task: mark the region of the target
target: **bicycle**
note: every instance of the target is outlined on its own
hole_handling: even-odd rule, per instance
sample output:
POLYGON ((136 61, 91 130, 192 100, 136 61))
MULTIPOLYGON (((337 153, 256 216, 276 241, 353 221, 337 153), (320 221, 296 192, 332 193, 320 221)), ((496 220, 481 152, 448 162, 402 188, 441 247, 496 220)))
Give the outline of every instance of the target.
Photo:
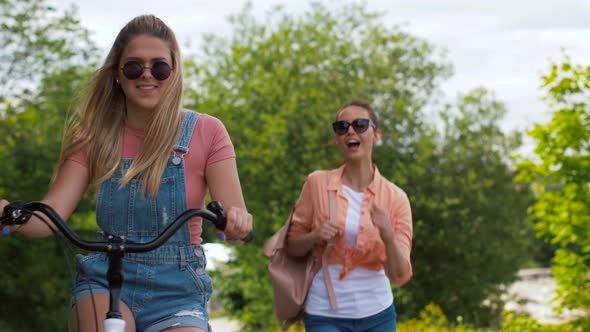
MULTIPOLYGON (((201 217, 209 221, 219 230, 224 231, 227 223, 223 209, 220 203, 216 201, 210 202, 206 208, 189 209, 183 212, 154 239, 144 243, 126 243, 124 237, 107 236, 107 241, 86 241, 81 239, 61 218, 51 207, 41 202, 32 202, 14 201, 5 207, 3 213, 0 217, 0 225, 4 226, 19 225, 26 223, 31 216, 35 215, 44 222, 47 223, 44 217, 35 212, 42 212, 54 224, 69 241, 79 248, 87 251, 102 252, 107 253, 108 263, 107 279, 109 286, 109 309, 103 322, 104 332, 124 332, 125 325, 119 305, 122 284, 124 280, 122 263, 125 253, 136 253, 145 252, 156 249, 166 242, 184 223, 194 217, 201 217)), ((242 241, 249 242, 253 240, 252 230, 242 241)))

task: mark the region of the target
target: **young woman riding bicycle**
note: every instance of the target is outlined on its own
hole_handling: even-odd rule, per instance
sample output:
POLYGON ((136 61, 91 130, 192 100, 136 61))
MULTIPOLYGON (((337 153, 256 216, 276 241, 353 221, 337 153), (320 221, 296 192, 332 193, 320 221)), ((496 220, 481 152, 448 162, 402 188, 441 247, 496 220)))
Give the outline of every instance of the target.
MULTIPOLYGON (((204 207, 207 192, 224 206, 227 219, 226 237, 243 239, 252 229, 252 216, 247 212, 240 185, 233 146, 223 123, 214 117, 182 109, 183 81, 179 47, 173 31, 161 20, 151 15, 143 15, 133 19, 121 29, 102 67, 97 70, 78 108, 78 118, 67 131, 53 184, 42 201, 50 206, 65 220, 72 214, 89 185, 95 190, 97 199, 96 218, 103 237, 111 235, 122 236, 129 242, 146 242, 156 237, 177 215, 190 208, 204 207)), ((209 331, 207 305, 213 287, 205 269, 206 261, 201 243, 202 219, 194 219, 187 223, 161 247, 153 251, 126 255, 123 265, 125 280, 121 295, 121 308, 127 331, 159 331, 170 329, 180 332, 209 331)), ((104 253, 91 253, 78 259, 80 268, 73 291, 73 302, 70 317, 70 331, 93 331, 108 310, 109 296, 106 275, 108 265, 104 253)), ((24 225, 11 229, 31 237, 51 236, 52 231, 35 216, 24 225)), ((0 211, 9 203, 0 199, 0 211)))

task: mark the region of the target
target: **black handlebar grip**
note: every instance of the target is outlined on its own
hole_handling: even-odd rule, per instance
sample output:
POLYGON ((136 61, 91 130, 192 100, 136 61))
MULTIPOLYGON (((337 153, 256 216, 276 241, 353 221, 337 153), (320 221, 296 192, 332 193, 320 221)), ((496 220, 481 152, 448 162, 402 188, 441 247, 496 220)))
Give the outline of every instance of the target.
POLYGON ((25 201, 14 201, 4 207, 1 220, 2 220, 2 224, 9 225, 18 225, 26 223, 31 217, 31 213, 27 213, 23 211, 23 208, 26 203, 25 201))
POLYGON ((216 201, 212 201, 207 205, 207 209, 214 213, 217 217, 217 221, 214 224, 216 228, 222 231, 224 231, 227 225, 227 220, 223 210, 223 208, 220 202, 216 201))
MULTIPOLYGON (((222 207, 221 203, 217 201, 212 201, 207 205, 207 209, 214 213, 217 217, 217 221, 214 226, 219 230, 224 231, 227 225, 227 220, 222 207)), ((254 236, 253 232, 251 231, 241 240, 245 242, 250 242, 253 240, 254 236)))

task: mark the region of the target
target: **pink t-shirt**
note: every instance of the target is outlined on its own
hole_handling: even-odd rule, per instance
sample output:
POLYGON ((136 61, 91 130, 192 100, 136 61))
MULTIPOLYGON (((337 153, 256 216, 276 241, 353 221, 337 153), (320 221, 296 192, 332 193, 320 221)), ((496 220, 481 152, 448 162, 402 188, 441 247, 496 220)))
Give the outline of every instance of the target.
MULTIPOLYGON (((205 199, 207 192, 207 186, 205 174, 207 166, 216 162, 235 157, 234 148, 226 128, 219 119, 205 114, 200 114, 189 144, 189 152, 184 155, 185 165, 185 179, 188 209, 205 207, 205 199)), ((144 130, 124 126, 122 159, 134 159, 144 139, 144 130)), ((192 244, 199 244, 203 241, 201 237, 202 229, 202 218, 193 218, 189 223, 192 244)), ((67 158, 87 167, 87 151, 81 150, 67 158)))

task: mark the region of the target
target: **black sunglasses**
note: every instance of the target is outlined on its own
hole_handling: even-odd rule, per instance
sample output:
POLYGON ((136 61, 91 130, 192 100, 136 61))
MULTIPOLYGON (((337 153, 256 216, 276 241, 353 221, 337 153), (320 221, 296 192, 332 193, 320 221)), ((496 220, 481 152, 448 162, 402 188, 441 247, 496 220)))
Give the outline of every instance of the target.
POLYGON ((371 126, 376 130, 376 125, 369 119, 359 118, 361 119, 356 119, 351 122, 349 122, 342 120, 333 122, 332 125, 334 132, 339 135, 343 135, 347 133, 351 125, 355 132, 359 134, 364 132, 371 126))
POLYGON ((121 67, 123 73, 126 78, 130 80, 135 80, 141 77, 145 69, 150 69, 151 75, 157 80, 162 81, 167 79, 171 75, 172 69, 166 62, 162 61, 157 61, 153 63, 151 67, 144 67, 140 62, 136 61, 129 61, 121 67))

